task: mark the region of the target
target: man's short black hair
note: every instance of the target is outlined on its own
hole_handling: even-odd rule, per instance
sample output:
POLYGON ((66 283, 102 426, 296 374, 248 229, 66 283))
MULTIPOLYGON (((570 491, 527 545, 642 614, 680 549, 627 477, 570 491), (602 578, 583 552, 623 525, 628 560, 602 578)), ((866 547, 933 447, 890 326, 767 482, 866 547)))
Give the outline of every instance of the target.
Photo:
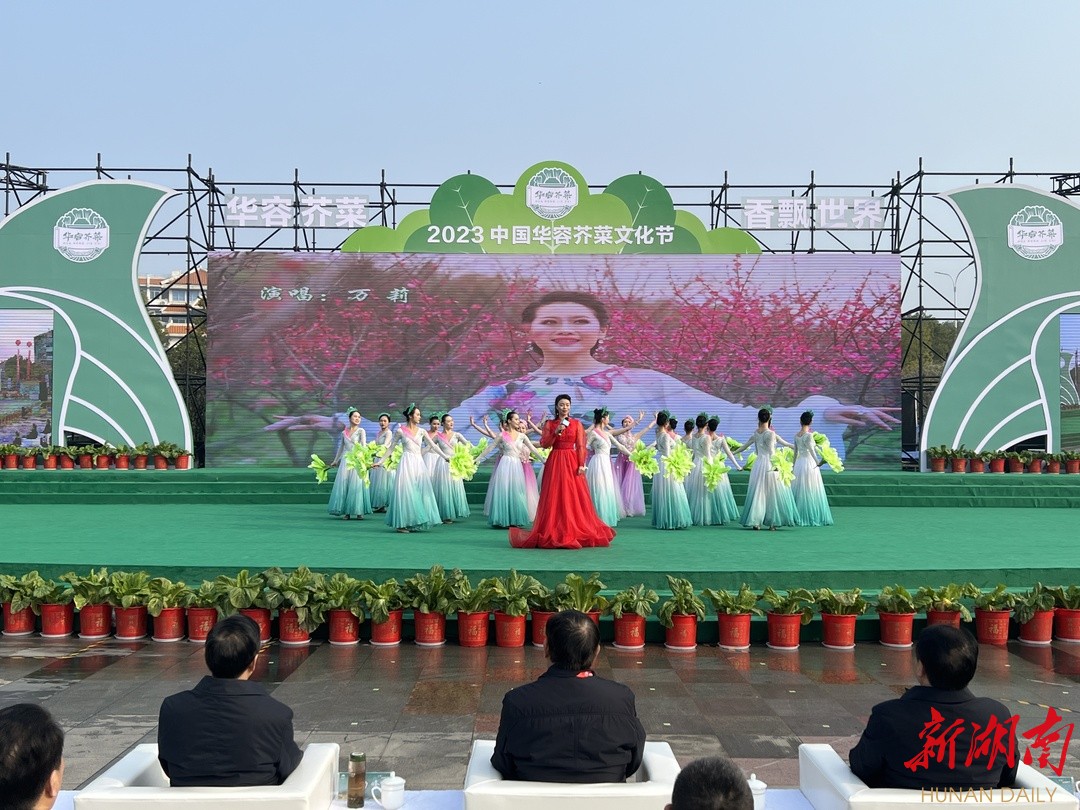
POLYGON ((216 678, 235 679, 246 671, 252 664, 260 648, 260 632, 257 623, 249 617, 242 614, 235 614, 218 621, 210 631, 205 642, 205 661, 212 675, 216 678))
POLYGON ((965 688, 974 676, 976 670, 979 650, 977 642, 968 631, 948 625, 933 625, 923 629, 918 638, 915 649, 917 659, 922 665, 931 686, 945 690, 959 690, 965 688))
POLYGON ((11 810, 30 810, 44 793, 52 773, 61 767, 64 737, 63 731, 47 710, 36 704, 24 703, 0 709, 0 805, 11 810))
POLYGON ((588 669, 593 662, 600 644, 599 630, 595 622, 586 614, 575 610, 564 610, 549 617, 546 626, 546 633, 549 656, 552 663, 578 671, 588 669))
POLYGON ((696 760, 680 771, 673 786, 671 805, 672 810, 753 810, 753 798, 745 776, 733 762, 721 757, 709 757, 696 760))

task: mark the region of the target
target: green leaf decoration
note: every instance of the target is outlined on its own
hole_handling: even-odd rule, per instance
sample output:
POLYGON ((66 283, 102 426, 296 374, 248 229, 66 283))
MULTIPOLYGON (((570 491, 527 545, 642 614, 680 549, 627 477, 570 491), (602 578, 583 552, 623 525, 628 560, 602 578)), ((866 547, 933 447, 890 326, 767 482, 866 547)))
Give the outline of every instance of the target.
POLYGON ((779 473, 781 483, 785 486, 789 486, 794 478, 794 473, 792 459, 784 453, 777 453, 772 457, 773 469, 779 473))
POLYGON ((477 470, 477 461, 471 450, 475 449, 470 445, 460 443, 455 445, 449 461, 450 474, 453 479, 472 480, 477 470))
POLYGON ((638 440, 630 455, 631 461, 637 470, 643 477, 651 479, 655 474, 659 472, 659 465, 654 455, 653 449, 645 445, 643 441, 638 440))
POLYGON ((725 465, 723 458, 705 459, 702 468, 704 481, 707 489, 711 491, 716 489, 727 473, 730 472, 730 468, 725 465))
POLYGON ((356 443, 346 456, 346 465, 355 470, 365 486, 370 486, 369 470, 376 462, 379 457, 385 452, 385 446, 373 443, 363 444, 356 443), (381 448, 383 453, 379 453, 381 448))
POLYGON ((311 454, 312 462, 306 466, 314 471, 317 483, 321 484, 327 482, 328 472, 331 467, 316 454, 311 454))
POLYGON ((844 466, 836 450, 830 446, 827 445, 818 449, 822 458, 835 473, 842 473, 844 470, 844 466))
POLYGON ((684 444, 678 443, 665 459, 665 475, 670 479, 680 483, 688 476, 693 467, 693 458, 691 450, 684 444))
POLYGON ((389 459, 385 463, 385 468, 389 471, 394 471, 400 462, 403 450, 401 445, 399 444, 390 455, 389 459))

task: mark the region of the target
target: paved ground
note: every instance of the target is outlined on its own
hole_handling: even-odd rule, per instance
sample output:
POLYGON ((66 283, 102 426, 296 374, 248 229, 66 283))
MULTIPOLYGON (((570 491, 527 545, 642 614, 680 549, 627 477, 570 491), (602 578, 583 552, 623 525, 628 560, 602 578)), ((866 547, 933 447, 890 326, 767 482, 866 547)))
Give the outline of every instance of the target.
MULTIPOLYGON (((874 704, 897 695, 914 682, 911 653, 863 643, 853 652, 829 651, 814 642, 791 654, 756 646, 746 653, 730 653, 703 646, 695 654, 676 654, 651 644, 642 654, 603 650, 597 673, 631 685, 636 694, 639 714, 650 738, 669 741, 682 764, 700 756, 723 753, 776 788, 797 785, 797 747, 800 742, 828 742, 846 756, 874 704)), ((502 696, 510 687, 536 677, 546 667, 540 650, 447 647, 423 650, 408 643, 399 648, 337 647, 317 643, 308 648, 269 647, 255 676, 294 710, 298 743, 331 741, 368 754, 370 770, 394 770, 407 777, 411 789, 461 788, 472 739, 495 738, 502 696)), ((136 743, 155 740, 158 708, 163 697, 191 686, 205 673, 201 646, 182 641, 176 644, 62 641, 0 637, 0 705, 37 700, 51 710, 67 732, 65 789, 78 788, 136 743)), ((1080 710, 1080 647, 1024 648, 1011 641, 1008 649, 983 646, 974 691, 999 698, 1020 717, 1021 731, 1045 720, 1047 706, 1054 706, 1069 724, 1080 710)), ((1080 747, 1073 744, 1065 774, 1080 775, 1080 747)))

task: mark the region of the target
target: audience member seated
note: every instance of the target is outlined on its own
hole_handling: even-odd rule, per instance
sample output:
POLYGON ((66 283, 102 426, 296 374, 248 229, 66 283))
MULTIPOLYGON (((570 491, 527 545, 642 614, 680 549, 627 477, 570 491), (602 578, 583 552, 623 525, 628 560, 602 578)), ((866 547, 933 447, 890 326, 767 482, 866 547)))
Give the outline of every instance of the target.
POLYGON ((0 806, 6 810, 48 810, 53 807, 61 788, 64 766, 62 757, 64 738, 63 731, 48 712, 36 704, 23 703, 0 709, 0 806))
POLYGON ((1015 729, 1010 723, 1010 714, 1004 705, 993 699, 976 697, 966 688, 976 671, 979 647, 969 632, 943 624, 924 628, 915 644, 918 686, 910 687, 901 698, 875 705, 859 743, 849 753, 850 770, 871 788, 989 788, 1011 786, 1016 775, 1015 729), (992 745, 967 765, 974 734, 988 731, 987 742, 995 742, 995 730, 1004 731, 998 740, 1001 750, 992 745), (1005 751, 1013 752, 1013 764, 1008 764, 1005 751), (950 748, 955 756, 950 764, 950 748), (942 740, 936 746, 932 737, 942 740), (987 767, 993 755, 993 767, 987 767))
POLYGON ((533 781, 576 783, 622 782, 637 771, 642 761, 645 733, 637 717, 634 696, 627 686, 596 676, 592 669, 601 647, 598 627, 585 613, 564 610, 551 616, 546 625, 545 653, 552 665, 537 681, 513 689, 504 696, 500 722, 491 763, 506 779, 533 781))
POLYGON ((730 760, 720 757, 709 757, 693 761, 678 774, 673 787, 671 803, 666 806, 666 810, 753 810, 753 798, 746 778, 738 767, 730 760))
POLYGON ((209 633, 205 645, 205 659, 211 675, 202 679, 194 689, 173 695, 164 700, 159 715, 158 742, 160 763, 172 786, 248 786, 281 784, 300 763, 302 755, 294 740, 291 709, 269 696, 263 686, 250 680, 260 648, 259 628, 252 619, 238 614, 220 620, 209 633))

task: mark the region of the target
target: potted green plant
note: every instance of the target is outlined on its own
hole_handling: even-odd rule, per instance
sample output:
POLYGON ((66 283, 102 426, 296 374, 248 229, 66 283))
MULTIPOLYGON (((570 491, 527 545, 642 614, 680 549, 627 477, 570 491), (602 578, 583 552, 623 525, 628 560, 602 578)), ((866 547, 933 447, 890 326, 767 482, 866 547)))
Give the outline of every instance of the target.
POLYGON ((642 583, 627 588, 614 594, 609 602, 608 609, 613 616, 614 630, 614 645, 617 650, 641 650, 645 644, 645 629, 648 616, 652 615, 659 598, 655 590, 649 589, 642 583))
POLYGON ((495 624, 496 645, 502 647, 524 647, 526 616, 529 610, 529 601, 538 591, 540 584, 533 576, 518 573, 514 568, 504 577, 494 577, 492 581, 495 624))
POLYGON ((65 469, 67 470, 74 469, 76 459, 80 449, 78 446, 63 446, 55 448, 60 469, 65 469))
POLYGON ((943 623, 959 627, 961 621, 971 621, 972 617, 969 608, 960 600, 977 597, 982 592, 970 582, 964 584, 950 583, 942 587, 923 586, 919 588, 914 597, 915 610, 926 611, 928 625, 943 623))
POLYGON ((853 649, 855 645, 855 627, 858 616, 866 612, 869 606, 868 602, 861 596, 861 589, 857 588, 836 591, 826 588, 819 588, 814 593, 814 602, 821 615, 822 621, 822 646, 833 649, 853 649))
POLYGON ((181 447, 177 447, 176 449, 174 458, 175 468, 179 470, 184 469, 189 469, 190 465, 191 452, 181 447))
POLYGON ((112 448, 113 455, 116 469, 129 469, 130 465, 130 459, 132 448, 125 444, 120 444, 112 448))
POLYGON ((350 646, 358 644, 360 639, 360 628, 364 615, 362 596, 363 582, 344 573, 338 572, 323 580, 316 595, 316 599, 327 616, 330 644, 336 646, 350 646))
POLYGON ((302 646, 310 643, 310 633, 322 624, 325 618, 323 607, 317 598, 324 579, 323 575, 312 571, 307 566, 300 566, 293 571, 285 573, 276 568, 265 571, 267 602, 276 605, 278 612, 278 639, 283 646, 302 646))
POLYGON ((1032 645, 1047 645, 1051 644, 1055 606, 1055 593, 1038 582, 1029 590, 1014 594, 1014 616, 1019 626, 1019 640, 1021 644, 1032 645))
POLYGON ((879 625, 880 643, 884 646, 903 649, 912 648, 913 626, 916 609, 913 595, 901 585, 884 586, 875 599, 875 607, 879 616, 879 625))
POLYGON ((1043 464, 1047 454, 1043 451, 1030 451, 1027 463, 1027 473, 1042 473, 1043 464))
POLYGON ((536 593, 530 598, 529 603, 531 626, 531 642, 534 647, 543 648, 546 640, 546 624, 551 615, 559 611, 558 596, 555 590, 545 585, 540 583, 536 593))
POLYGON ((134 469, 146 469, 149 456, 153 447, 149 442, 144 442, 135 446, 132 452, 133 460, 132 458, 134 469))
POLYGON ((97 469, 110 469, 112 456, 114 451, 111 445, 105 444, 97 446, 93 446, 91 454, 93 462, 93 467, 97 469))
POLYGON ((446 617, 454 591, 455 580, 463 575, 459 569, 454 569, 448 577, 443 566, 435 564, 425 573, 418 572, 405 580, 402 586, 405 605, 413 609, 415 636, 415 644, 422 646, 440 646, 445 644, 445 629, 446 617))
POLYGON ((193 591, 182 581, 175 582, 163 577, 154 577, 147 583, 146 612, 153 618, 152 629, 152 641, 168 643, 183 639, 185 610, 192 601, 193 591))
POLYGON ((17 469, 20 446, 10 443, 0 444, 0 459, 3 463, 4 469, 17 469))
POLYGON ((974 599, 975 613, 976 635, 980 643, 1003 645, 1007 643, 1009 627, 1009 619, 1015 600, 1014 594, 1008 592, 1004 584, 998 584, 994 589, 982 592, 974 599))
POLYGON ((167 469, 170 460, 176 458, 179 449, 174 443, 168 442, 160 442, 151 448, 150 454, 153 458, 154 469, 159 470, 167 469))
POLYGON ((457 617, 458 644, 464 647, 483 647, 487 645, 489 633, 489 618, 494 605, 496 586, 496 578, 483 578, 474 589, 467 576, 463 576, 455 583, 450 609, 457 617))
POLYGON ((44 587, 37 590, 33 597, 32 608, 41 618, 41 634, 43 638, 67 638, 74 632, 74 590, 60 581, 44 580, 44 587))
POLYGON ((40 453, 40 446, 33 446, 21 448, 21 465, 22 469, 28 469, 32 470, 36 468, 37 457, 40 453))
POLYGON ((204 643, 210 631, 219 618, 219 607, 221 600, 221 594, 215 582, 211 581, 202 581, 198 587, 192 591, 186 611, 187 635, 189 641, 195 643, 204 643))
POLYGON ((111 597, 111 578, 106 568, 91 569, 85 577, 69 571, 59 578, 71 585, 74 595, 74 602, 79 618, 79 637, 88 640, 102 639, 109 635, 111 628, 112 607, 110 603, 111 597))
POLYGON ((949 453, 948 458, 951 464, 951 472, 956 473, 961 473, 966 472, 968 460, 970 456, 963 444, 957 448, 951 449, 949 453))
POLYGON ((1031 454, 1026 452, 1017 452, 1007 452, 1004 454, 1007 465, 1007 469, 1009 473, 1023 473, 1027 465, 1031 460, 1031 454))
POLYGON ((216 577, 214 582, 218 595, 218 604, 220 613, 226 616, 238 612, 250 617, 259 625, 261 643, 267 643, 271 637, 271 612, 276 606, 266 592, 266 575, 262 573, 251 574, 247 569, 242 569, 233 578, 223 574, 216 577))
POLYGON ((696 647, 697 623, 706 617, 706 605, 695 592, 693 585, 689 580, 666 575, 669 585, 671 596, 661 604, 658 613, 659 622, 666 628, 665 648, 676 651, 693 651, 696 647))
POLYGON ((115 637, 120 640, 137 640, 145 637, 147 633, 147 603, 150 576, 144 571, 129 572, 119 571, 113 573, 110 578, 110 599, 115 613, 116 625, 115 637))
POLYGON ((402 612, 406 604, 405 595, 396 580, 392 578, 380 584, 369 582, 365 583, 362 593, 365 606, 371 618, 372 624, 371 644, 375 646, 395 646, 401 643, 402 612))
POLYGON ((49 470, 56 469, 58 461, 57 448, 52 445, 46 445, 39 448, 38 452, 42 459, 43 463, 43 469, 49 470))
POLYGON ((943 444, 935 447, 927 448, 926 452, 927 458, 930 463, 930 468, 931 472, 944 472, 946 460, 950 457, 951 450, 948 446, 943 444))
POLYGON ((562 583, 558 584, 555 589, 555 602, 558 610, 572 609, 588 614, 595 622, 599 623, 600 614, 607 606, 607 599, 599 594, 606 587, 599 579, 599 574, 594 572, 587 580, 575 573, 568 574, 562 583))
POLYGON ((749 648, 751 619, 753 615, 763 615, 763 611, 758 607, 759 595, 744 582, 735 594, 725 590, 704 589, 703 595, 710 600, 717 614, 718 622, 719 646, 724 649, 735 650, 744 650, 749 648))
POLYGON ((980 454, 988 464, 989 473, 995 473, 999 474, 1005 472, 1005 455, 1003 451, 987 451, 980 454))
POLYGON ((1063 453, 1066 474, 1080 474, 1080 452, 1068 451, 1063 453))
POLYGON ((91 445, 83 445, 75 448, 77 465, 81 469, 93 469, 94 461, 95 446, 91 445))
POLYGON ((1080 642, 1080 586, 1071 585, 1067 587, 1060 586, 1051 589, 1055 600, 1054 637, 1059 640, 1073 643, 1080 642))
POLYGON ((23 636, 33 634, 36 623, 35 612, 33 608, 35 601, 47 592, 48 585, 36 570, 17 576, 8 574, 0 575, 0 598, 3 614, 3 635, 8 636, 23 636))
POLYGON ((800 626, 809 624, 813 615, 814 594, 806 588, 794 588, 781 593, 767 586, 761 595, 761 600, 768 604, 767 620, 768 638, 767 647, 788 651, 798 649, 800 626))

